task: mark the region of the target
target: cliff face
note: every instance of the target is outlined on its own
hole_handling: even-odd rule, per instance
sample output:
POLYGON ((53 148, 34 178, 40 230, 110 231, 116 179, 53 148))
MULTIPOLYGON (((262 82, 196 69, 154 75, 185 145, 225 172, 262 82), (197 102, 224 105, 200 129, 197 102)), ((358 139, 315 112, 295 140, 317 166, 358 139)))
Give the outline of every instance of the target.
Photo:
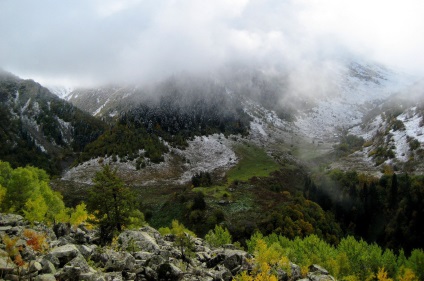
MULTIPOLYGON (((175 236, 169 235, 163 236, 156 230, 148 226, 143 227, 136 231, 131 230, 123 231, 110 246, 101 246, 97 245, 96 231, 89 230, 82 226, 75 229, 63 224, 58 224, 51 228, 41 225, 30 226, 20 215, 0 214, 0 235, 2 239, 0 246, 0 275, 5 280, 159 280, 230 280, 243 271, 251 271, 254 265, 254 258, 245 251, 237 249, 231 244, 216 248, 209 246, 204 239, 189 237, 190 246, 179 244, 175 236)), ((309 268, 308 278, 301 280, 334 280, 324 268, 314 265, 309 268)), ((300 268, 292 263, 290 274, 280 270, 276 270, 279 280, 300 280, 300 268)))

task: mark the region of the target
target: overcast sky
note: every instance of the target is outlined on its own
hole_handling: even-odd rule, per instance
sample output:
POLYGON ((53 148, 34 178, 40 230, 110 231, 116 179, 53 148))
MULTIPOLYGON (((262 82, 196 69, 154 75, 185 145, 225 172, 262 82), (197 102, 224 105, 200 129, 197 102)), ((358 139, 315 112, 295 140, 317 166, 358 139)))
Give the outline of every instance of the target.
POLYGON ((302 61, 317 61, 350 53, 400 68, 412 74, 424 75, 424 1, 418 0, 286 0, 67 0, 0 0, 0 67, 25 78, 33 78, 41 83, 84 84, 99 82, 130 82, 156 79, 180 71, 206 71, 225 64, 239 61, 258 64, 275 63, 290 67, 302 61))

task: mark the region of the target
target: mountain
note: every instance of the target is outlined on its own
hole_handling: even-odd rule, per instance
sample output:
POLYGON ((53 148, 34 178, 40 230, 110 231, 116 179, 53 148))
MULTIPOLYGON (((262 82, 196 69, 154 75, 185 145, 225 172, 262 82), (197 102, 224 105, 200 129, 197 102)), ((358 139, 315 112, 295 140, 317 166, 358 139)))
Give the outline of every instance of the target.
MULTIPOLYGON (((308 69, 296 69, 289 71, 284 69, 268 68, 229 67, 204 75, 179 74, 152 85, 138 86, 107 86, 94 89, 75 89, 66 97, 71 103, 96 117, 113 124, 118 121, 128 127, 141 129, 162 139, 169 145, 168 153, 163 148, 156 154, 169 165, 167 174, 172 175, 172 181, 186 179, 200 170, 196 165, 207 168, 212 172, 236 160, 234 156, 224 163, 215 158, 211 162, 222 163, 215 165, 204 165, 200 159, 211 157, 209 151, 214 150, 218 147, 223 151, 229 151, 228 155, 234 155, 234 146, 241 141, 212 134, 239 135, 245 140, 261 147, 280 162, 284 159, 296 160, 308 165, 313 163, 339 161, 336 167, 348 167, 351 157, 344 157, 362 147, 350 147, 348 152, 339 149, 346 135, 351 134, 361 137, 361 133, 349 129, 362 125, 365 120, 395 94, 413 83, 414 79, 407 75, 367 61, 344 59, 308 69), (176 169, 176 155, 191 163, 190 167, 176 169), (197 150, 197 161, 192 156, 192 150, 197 150)), ((136 168, 145 162, 138 151, 146 148, 134 146, 131 151, 119 150, 93 150, 82 161, 95 157, 118 155, 126 162, 123 166, 136 168)), ((366 171, 369 165, 362 165, 366 171)), ((102 143, 96 147, 106 147, 102 143)))
POLYGON ((0 140, 1 144, 0 159, 10 162, 14 166, 24 166, 28 164, 40 167, 54 174, 59 174, 62 168, 61 164, 71 161, 74 152, 79 152, 89 143, 96 139, 105 130, 105 124, 51 93, 45 88, 31 80, 23 80, 9 73, 3 72, 0 75, 0 140))
POLYGON ((411 86, 406 88, 391 96, 382 103, 367 114, 362 123, 349 129, 348 133, 354 135, 361 137, 365 140, 364 146, 353 154, 347 157, 345 162, 336 162, 332 166, 345 169, 365 170, 378 172, 383 170, 384 167, 390 167, 396 171, 402 171, 410 173, 421 173, 424 169, 422 162, 424 155, 423 145, 424 141, 423 132, 424 121, 423 117, 424 101, 424 81, 418 81, 411 86))

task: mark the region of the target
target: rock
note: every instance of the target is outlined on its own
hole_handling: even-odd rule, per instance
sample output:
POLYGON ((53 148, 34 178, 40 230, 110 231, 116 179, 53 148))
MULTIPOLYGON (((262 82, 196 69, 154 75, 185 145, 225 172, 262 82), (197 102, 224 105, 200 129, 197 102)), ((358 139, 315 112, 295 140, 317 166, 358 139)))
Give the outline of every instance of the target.
POLYGON ((92 252, 93 254, 93 249, 85 245, 76 245, 76 246, 79 251, 86 259, 91 256, 92 252))
POLYGON ((276 276, 278 280, 279 281, 287 281, 288 279, 288 274, 283 270, 279 268, 276 271, 276 276))
MULTIPOLYGON (((9 273, 13 272, 13 271, 15 267, 13 263, 7 256, 7 253, 6 256, 3 256, 3 254, 0 258, 0 272, 5 273, 9 273)), ((2 252, 4 252, 3 250, 2 252)))
POLYGON ((144 277, 148 280, 158 280, 158 276, 156 271, 149 267, 145 267, 144 272, 144 277))
POLYGON ((12 228, 12 226, 0 226, 0 232, 5 232, 9 234, 10 236, 9 230, 13 229, 12 228))
POLYGON ((133 256, 126 252, 114 252, 110 251, 109 253, 108 251, 109 258, 104 267, 107 272, 116 271, 125 271, 123 270, 131 271, 134 269, 135 259, 133 256))
POLYGON ((0 216, 0 226, 14 226, 25 225, 24 219, 22 216, 15 214, 5 214, 1 213, 0 216))
POLYGON ((318 272, 324 275, 329 275, 328 271, 320 266, 315 264, 308 266, 309 273, 310 272, 318 272))
POLYGON ((330 275, 324 274, 321 273, 317 271, 318 272, 309 272, 307 275, 310 281, 335 281, 335 278, 330 275))
POLYGON ((44 274, 36 276, 34 280, 37 281, 56 281, 56 279, 54 275, 52 274, 44 274))
POLYGON ((293 263, 290 263, 291 270, 292 272, 291 276, 292 280, 296 280, 301 278, 301 270, 299 266, 293 263))
POLYGON ((20 279, 21 279, 19 275, 13 274, 6 274, 4 278, 4 280, 15 281, 20 281, 20 279))
POLYGON ((62 223, 58 223, 53 226, 53 230, 57 238, 58 238, 69 235, 71 232, 71 228, 69 224, 62 223))
POLYGON ((309 271, 308 275, 309 280, 314 281, 333 281, 335 280, 334 277, 330 276, 327 270, 318 265, 314 264, 308 267, 309 271))
MULTIPOLYGON (((51 250, 50 254, 58 259, 60 263, 60 267, 67 263, 76 257, 80 253, 78 249, 75 245, 71 244, 67 244, 69 245, 66 245, 54 248, 51 250)), ((55 264, 53 261, 51 263, 55 264)))
POLYGON ((158 255, 153 255, 148 261, 147 259, 146 265, 150 267, 155 270, 162 264, 164 264, 166 261, 162 256, 158 255))
POLYGON ((211 257, 209 253, 207 252, 196 252, 196 256, 197 260, 199 260, 201 262, 206 262, 211 259, 211 257))
POLYGON ((34 261, 36 262, 32 262, 30 266, 29 271, 30 273, 34 272, 38 272, 42 270, 43 268, 43 267, 40 262, 34 261))
POLYGON ((133 255, 135 259, 147 261, 149 259, 153 256, 153 254, 148 252, 142 251, 138 251, 140 252, 135 252, 133 255))
POLYGON ((82 230, 79 228, 78 227, 73 236, 74 239, 77 244, 81 244, 88 243, 86 242, 90 239, 87 237, 86 238, 86 233, 82 230))
MULTIPOLYGON (((53 264, 54 267, 57 268, 60 266, 60 262, 58 258, 50 253, 46 255, 45 255, 42 260, 42 261, 45 260, 53 264)), ((43 262, 42 264, 44 265, 43 262)))
POLYGON ((160 265, 157 271, 159 280, 171 280, 169 281, 180 280, 183 276, 183 272, 177 267, 174 264, 170 263, 165 263, 160 265))
POLYGON ((249 254, 243 251, 239 250, 219 250, 212 253, 212 256, 215 255, 214 257, 206 262, 207 267, 210 268, 217 266, 218 264, 222 264, 230 271, 232 275, 235 275, 242 270, 246 270, 249 268, 249 264, 247 260, 250 256, 249 254))
MULTIPOLYGON (((156 239, 147 232, 137 231, 132 231, 128 230, 123 232, 119 235, 118 240, 123 250, 131 252, 144 251, 155 253, 159 252, 160 248, 156 241, 156 239)), ((155 231, 153 234, 154 235, 155 231)))
POLYGON ((232 275, 231 273, 226 267, 222 266, 217 266, 217 268, 212 272, 213 280, 222 280, 227 281, 231 280, 233 276, 232 275))
POLYGON ((41 272, 45 274, 54 274, 56 273, 56 269, 52 262, 44 258, 40 262, 42 266, 42 268, 41 272))
POLYGON ((85 273, 90 272, 90 267, 84 257, 80 254, 78 254, 75 258, 68 262, 65 266, 71 266, 77 268, 79 268, 80 272, 85 273))
POLYGON ((61 269, 54 275, 56 279, 61 280, 77 281, 80 280, 81 268, 75 267, 71 265, 66 265, 61 269))
POLYGON ((122 281, 124 280, 121 272, 109 272, 111 273, 106 273, 105 276, 105 280, 108 281, 122 281))

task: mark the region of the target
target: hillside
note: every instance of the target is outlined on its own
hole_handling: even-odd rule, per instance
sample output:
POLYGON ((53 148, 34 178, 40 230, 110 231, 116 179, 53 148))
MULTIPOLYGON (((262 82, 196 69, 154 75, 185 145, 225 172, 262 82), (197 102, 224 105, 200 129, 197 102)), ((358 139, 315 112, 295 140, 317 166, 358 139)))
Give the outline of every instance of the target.
POLYGON ((43 168, 53 174, 59 174, 63 167, 68 166, 74 156, 74 152, 80 152, 89 143, 96 139, 105 130, 105 125, 100 121, 52 94, 45 88, 31 80, 24 80, 3 71, 0 75, 0 123, 0 140, 1 144, 0 159, 10 162, 14 166, 24 166, 28 164, 43 168))
POLYGON ((0 258, 0 277, 5 280, 33 279, 38 280, 188 280, 251 280, 330 281, 347 279, 362 280, 374 277, 395 277, 399 280, 417 280, 423 276, 420 260, 424 255, 423 250, 415 250, 408 259, 402 254, 396 255, 389 250, 383 251, 377 246, 358 241, 351 237, 346 237, 337 248, 327 244, 314 236, 299 240, 290 240, 278 235, 264 236, 257 234, 253 235, 246 251, 236 244, 231 244, 231 236, 225 236, 226 230, 218 227, 204 239, 196 237, 186 229, 177 230, 178 222, 174 223, 172 228, 157 230, 149 226, 123 231, 111 245, 98 245, 97 230, 90 230, 86 224, 81 224, 74 227, 60 223, 51 228, 42 224, 31 225, 19 215, 0 214, 0 229, 1 245, 5 247, 0 258), (316 263, 324 263, 328 270, 316 263), (289 260, 296 260, 297 265, 289 260))
POLYGON ((421 81, 393 95, 365 116, 362 123, 349 129, 348 134, 355 135, 364 139, 364 146, 351 155, 333 164, 333 167, 337 167, 345 169, 355 169, 361 171, 369 170, 377 174, 384 172, 384 167, 388 167, 393 170, 419 174, 424 171, 424 167, 422 166, 424 137, 422 137, 423 131, 423 101, 424 85, 421 81))

